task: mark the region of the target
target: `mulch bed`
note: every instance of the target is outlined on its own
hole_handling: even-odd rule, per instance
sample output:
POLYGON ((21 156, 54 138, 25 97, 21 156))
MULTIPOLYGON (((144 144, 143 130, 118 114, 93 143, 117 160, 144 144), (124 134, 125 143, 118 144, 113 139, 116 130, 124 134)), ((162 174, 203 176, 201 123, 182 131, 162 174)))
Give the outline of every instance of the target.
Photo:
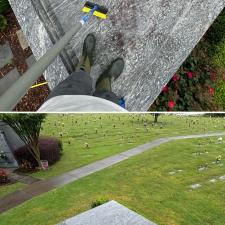
MULTIPOLYGON (((19 24, 13 12, 14 11, 9 10, 4 16, 6 17, 8 24, 7 30, 4 33, 0 32, 0 44, 2 44, 8 41, 10 45, 14 57, 11 63, 0 69, 0 78, 7 74, 9 71, 16 67, 20 74, 21 74, 25 73, 28 68, 25 60, 33 53, 29 47, 26 49, 24 51, 20 45, 16 32, 21 29, 19 24)), ((50 91, 47 85, 43 85, 45 86, 37 87, 39 88, 30 89, 26 95, 25 95, 21 101, 14 109, 14 111, 36 111, 43 103, 49 94, 50 91)), ((43 82, 45 82, 45 79, 43 75, 39 78, 38 83, 43 82)))

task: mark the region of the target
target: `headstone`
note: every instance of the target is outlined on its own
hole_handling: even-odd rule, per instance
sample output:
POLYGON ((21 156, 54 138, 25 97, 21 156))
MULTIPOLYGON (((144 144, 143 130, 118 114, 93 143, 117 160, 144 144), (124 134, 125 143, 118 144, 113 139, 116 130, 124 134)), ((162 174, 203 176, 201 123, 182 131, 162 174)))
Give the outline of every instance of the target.
MULTIPOLYGON (((104 21, 94 18, 73 38, 62 53, 46 71, 45 77, 48 82, 51 89, 68 76, 68 75, 74 68, 74 64, 77 64, 82 51, 83 40, 88 33, 94 32, 97 39, 96 59, 91 75, 95 82, 103 70, 105 70, 111 61, 118 57, 123 57, 125 60, 125 68, 123 73, 113 84, 113 91, 125 98, 127 109, 133 111, 146 111, 160 93, 162 89, 168 82, 224 7, 225 5, 225 0, 206 0, 202 1, 194 0, 173 0, 159 1, 155 0, 151 1, 145 0, 116 0, 112 1, 96 0, 95 2, 105 6, 109 9, 109 15, 108 19, 104 21)), ((81 12, 84 2, 79 0, 69 0, 65 1, 57 0, 37 0, 25 1, 9 0, 34 54, 38 59, 78 21, 83 13, 81 12)))
POLYGON ((6 44, 0 45, 0 68, 1 68, 10 63, 11 63, 12 58, 13 60, 13 55, 9 44, 8 42, 4 43, 6 44))
POLYGON ((190 188, 195 189, 199 188, 203 185, 199 184, 194 184, 190 186, 192 187, 190 188))
POLYGON ((220 177, 219 176, 219 180, 225 180, 225 175, 220 177))
POLYGON ((170 174, 168 175, 173 175, 177 172, 174 171, 172 171, 168 173, 170 174))
POLYGON ((134 212, 120 204, 115 201, 111 201, 107 203, 95 208, 85 212, 72 218, 66 220, 59 224, 60 225, 156 225, 156 224, 150 221, 134 212))
POLYGON ((18 166, 18 165, 15 159, 7 142, 4 132, 3 133, 0 129, 0 154, 5 156, 5 158, 1 157, 0 158, 0 168, 14 168, 18 166))
POLYGON ((218 181, 217 180, 213 178, 214 179, 209 180, 210 183, 214 183, 218 181))

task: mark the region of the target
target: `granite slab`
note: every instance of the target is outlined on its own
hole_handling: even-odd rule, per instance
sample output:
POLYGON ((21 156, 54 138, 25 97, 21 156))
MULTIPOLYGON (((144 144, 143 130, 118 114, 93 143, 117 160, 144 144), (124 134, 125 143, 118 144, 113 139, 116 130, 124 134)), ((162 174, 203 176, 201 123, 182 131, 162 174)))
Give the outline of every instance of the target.
MULTIPOLYGON (((124 57, 126 64, 123 74, 117 80, 113 82, 113 91, 125 97, 127 109, 131 111, 146 111, 160 93, 162 89, 168 82, 207 30, 214 20, 225 6, 225 0, 155 0, 151 1, 145 0, 141 1, 137 0, 96 0, 95 2, 104 5, 109 8, 109 18, 103 22, 94 17, 70 42, 63 53, 50 67, 45 74, 46 79, 49 83, 51 88, 57 85, 61 80, 65 79, 77 63, 82 51, 82 44, 86 35, 91 32, 95 33, 97 40, 96 60, 91 75, 94 80, 93 85, 98 77, 111 61, 117 57, 124 57)), ((35 55, 39 58, 48 49, 79 20, 82 14, 81 11, 84 1, 76 0, 39 0, 23 1, 9 0, 35 55)))
POLYGON ((66 220, 59 224, 60 225, 157 225, 136 213, 127 208, 120 204, 115 201, 111 201, 109 202, 104 204, 100 206, 85 212, 72 218, 66 220))

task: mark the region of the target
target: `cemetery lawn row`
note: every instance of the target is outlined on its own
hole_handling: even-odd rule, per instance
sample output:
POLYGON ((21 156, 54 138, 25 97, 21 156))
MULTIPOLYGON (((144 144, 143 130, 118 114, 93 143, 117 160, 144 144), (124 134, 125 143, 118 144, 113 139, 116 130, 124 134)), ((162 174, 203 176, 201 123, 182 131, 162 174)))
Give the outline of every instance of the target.
POLYGON ((225 175, 224 168, 225 160, 224 141, 218 142, 218 136, 213 138, 195 139, 174 141, 169 143, 164 144, 140 155, 136 156, 104 170, 96 173, 60 188, 47 193, 33 199, 5 213, 0 216, 0 224, 43 225, 56 224, 65 219, 76 215, 91 208, 91 203, 102 198, 110 200, 115 200, 158 224, 168 225, 171 224, 196 225, 209 224, 220 225, 224 223, 225 217, 224 212, 225 198, 224 187, 225 181, 218 178, 225 175), (216 159, 218 155, 222 155, 222 162, 217 164, 213 163, 216 159), (198 184, 202 185, 199 189, 190 189, 192 184, 198 184), (201 167, 206 167, 206 170, 199 171, 201 167), (216 179, 216 183, 208 182, 213 179, 216 179))
POLYGON ((41 178, 45 178, 52 177, 88 164, 93 162, 130 149, 137 146, 162 137, 176 136, 181 135, 198 134, 212 132, 224 131, 225 120, 222 118, 196 117, 181 117, 173 115, 161 115, 157 124, 152 126, 154 116, 145 114, 139 115, 132 114, 128 115, 118 114, 90 114, 62 115, 49 114, 43 125, 43 129, 40 135, 47 136, 53 136, 62 140, 63 144, 63 154, 60 161, 55 164, 47 171, 41 171, 32 175, 41 178), (88 149, 84 146, 88 144, 88 149))

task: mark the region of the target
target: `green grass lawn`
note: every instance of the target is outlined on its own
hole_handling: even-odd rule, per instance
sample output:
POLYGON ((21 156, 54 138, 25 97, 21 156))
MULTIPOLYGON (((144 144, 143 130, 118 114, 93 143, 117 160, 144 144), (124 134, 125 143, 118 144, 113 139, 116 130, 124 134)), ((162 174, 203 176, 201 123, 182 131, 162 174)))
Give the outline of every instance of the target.
POLYGON ((174 136, 186 134, 193 134, 224 130, 225 121, 223 118, 195 117, 180 117, 172 115, 164 115, 159 117, 159 124, 155 126, 152 126, 153 116, 148 114, 81 114, 62 115, 50 114, 43 125, 43 129, 40 135, 49 136, 53 136, 62 140, 63 144, 63 155, 60 161, 53 166, 47 171, 42 171, 32 175, 41 178, 45 178, 55 176, 98 160, 127 150, 138 145, 163 137, 174 136), (148 133, 144 125, 143 124, 147 122, 148 133), (85 143, 88 143, 89 149, 85 148, 85 143), (61 139, 60 135, 61 132, 63 135, 61 139))
POLYGON ((219 142, 216 136, 212 138, 196 139, 174 141, 169 143, 164 144, 140 155, 133 157, 110 168, 101 171, 43 195, 27 202, 5 213, 0 216, 0 224, 19 224, 23 225, 44 224, 55 224, 69 217, 73 216, 89 209, 92 202, 100 198, 113 199, 121 203, 156 223, 164 225, 176 225, 180 224, 185 225, 220 225, 224 224, 225 218, 225 194, 224 190, 225 180, 219 180, 218 178, 225 175, 225 156, 224 141, 219 142), (222 155, 222 161, 219 165, 213 163, 216 159, 218 155, 222 155), (197 183, 203 186, 196 189, 191 189, 190 186, 197 183), (213 178, 218 179, 216 183, 209 182, 213 178), (199 170, 204 165, 207 169, 200 171, 199 170), (170 172, 176 172, 172 176, 170 172))
POLYGON ((17 190, 21 189, 25 187, 25 184, 19 183, 21 182, 17 182, 13 184, 11 184, 0 186, 0 198, 4 197, 4 196, 13 192, 17 190))

